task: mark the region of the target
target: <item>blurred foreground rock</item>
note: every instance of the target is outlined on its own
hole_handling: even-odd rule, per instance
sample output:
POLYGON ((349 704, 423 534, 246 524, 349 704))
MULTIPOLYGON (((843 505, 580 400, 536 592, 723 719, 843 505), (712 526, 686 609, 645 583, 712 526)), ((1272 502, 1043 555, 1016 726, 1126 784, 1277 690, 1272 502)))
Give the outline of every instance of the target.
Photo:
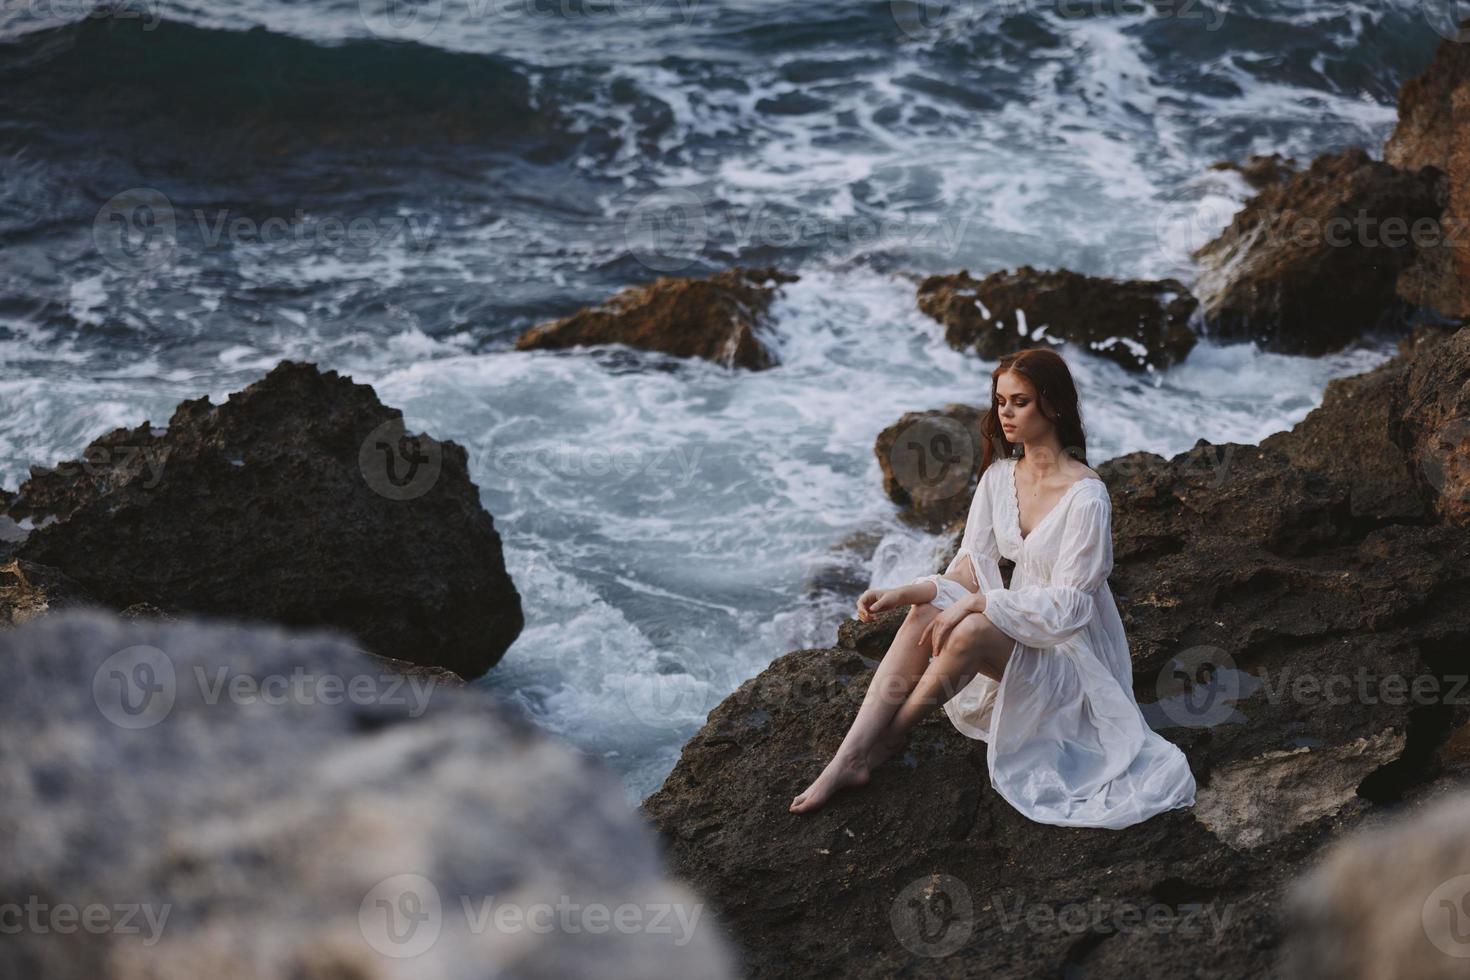
POLYGON ((1306 980, 1463 980, 1470 972, 1470 793, 1460 791, 1380 822, 1329 847, 1319 866, 1288 890, 1285 912, 1289 938, 1286 976, 1306 980))
POLYGON ((127 623, 97 609, 58 613, 0 634, 0 906, 10 910, 0 951, 0 977, 57 980, 388 980, 469 980, 482 977, 719 980, 734 976, 726 946, 697 895, 663 876, 654 834, 631 812, 612 773, 499 711, 481 694, 387 671, 336 634, 187 621, 127 623))

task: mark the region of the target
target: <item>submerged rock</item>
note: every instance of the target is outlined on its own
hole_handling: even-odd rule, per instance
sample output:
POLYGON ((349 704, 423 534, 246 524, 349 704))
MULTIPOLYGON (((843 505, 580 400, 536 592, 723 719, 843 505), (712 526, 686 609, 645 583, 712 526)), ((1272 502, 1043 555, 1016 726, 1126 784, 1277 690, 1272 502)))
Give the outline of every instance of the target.
POLYGON ((1470 752, 1470 660, 1470 527, 1446 501, 1461 485, 1414 461, 1440 453, 1439 428, 1414 419, 1439 419, 1458 403, 1470 362, 1470 332, 1419 331, 1384 367, 1329 385, 1323 405, 1299 425, 1258 445, 1200 443, 1171 459, 1139 452, 1096 465, 1113 498, 1115 570, 1110 580, 1132 647, 1136 691, 1150 725, 1185 750, 1199 784, 1197 804, 1119 831, 1050 826, 1029 821, 991 790, 985 743, 966 739, 938 712, 914 729, 906 751, 879 768, 866 788, 842 792, 815 814, 793 815, 786 808, 837 749, 906 611, 841 624, 836 646, 785 653, 714 709, 660 790, 642 804, 668 843, 674 869, 707 895, 745 952, 750 976, 775 977, 800 972, 849 976, 1262 976, 1278 971, 1284 934, 1278 911, 1284 890, 1326 844, 1384 810, 1407 805, 1461 774, 1470 752))
POLYGON ((1415 258, 1414 233, 1440 216, 1438 182, 1443 176, 1431 168, 1408 171, 1372 159, 1360 148, 1319 157, 1305 170, 1267 187, 1245 204, 1219 237, 1194 252, 1202 267, 1195 287, 1206 332, 1218 338, 1257 342, 1265 351, 1317 355, 1338 350, 1401 312, 1395 303, 1395 280, 1415 258))
POLYGON ((60 571, 115 610, 146 602, 164 611, 263 620, 294 626, 329 626, 348 631, 375 653, 476 677, 495 664, 523 627, 520 598, 505 569, 500 539, 469 475, 466 451, 456 443, 405 433, 401 411, 382 405, 371 387, 306 363, 282 361, 269 374, 215 406, 205 397, 180 403, 164 431, 145 423, 132 430, 120 428, 91 442, 80 459, 45 469, 36 466, 10 503, 9 515, 39 524, 19 547, 16 556, 60 571))
POLYGON ((1045 271, 1022 265, 1016 271, 1001 270, 976 281, 965 269, 956 274, 928 276, 918 285, 918 308, 944 325, 946 341, 957 350, 973 351, 985 360, 993 360, 1024 347, 1067 341, 1133 371, 1165 368, 1183 360, 1197 341, 1188 324, 1197 304, 1187 288, 1176 280, 1120 281, 1084 275, 1064 269, 1045 271))
POLYGON ((759 335, 780 285, 800 278, 773 268, 734 267, 701 280, 662 276, 650 284, 626 288, 601 305, 527 330, 516 340, 516 350, 559 349, 587 345, 619 343, 682 357, 699 357, 730 367, 765 369, 777 365, 777 357, 759 335))
POLYGON ((727 945, 696 893, 664 876, 655 835, 630 811, 612 773, 498 709, 482 694, 397 675, 356 651, 339 634, 196 623, 124 623, 98 609, 59 613, 0 635, 0 899, 13 907, 0 951, 0 976, 76 980, 167 980, 223 976, 243 980, 461 980, 468 977, 726 979, 734 976, 727 945))

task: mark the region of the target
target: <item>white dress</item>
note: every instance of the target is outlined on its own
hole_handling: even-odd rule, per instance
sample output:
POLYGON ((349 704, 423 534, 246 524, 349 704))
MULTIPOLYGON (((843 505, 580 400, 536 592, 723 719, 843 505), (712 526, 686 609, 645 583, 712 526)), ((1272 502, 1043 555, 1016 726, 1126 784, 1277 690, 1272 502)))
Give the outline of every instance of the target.
POLYGON ((1148 727, 1133 693, 1131 657, 1123 626, 1107 580, 1113 565, 1110 496, 1103 481, 1090 477, 1075 482, 1029 534, 1022 538, 1013 458, 997 458, 982 475, 972 501, 960 550, 946 572, 913 580, 935 582, 938 609, 972 595, 966 586, 949 577, 969 559, 986 601, 985 615, 1016 642, 1000 682, 980 674, 943 706, 958 731, 988 743, 988 768, 993 786, 1014 808, 1039 823, 1121 829, 1166 810, 1194 805, 1195 781, 1183 751, 1148 727), (1015 562, 1010 589, 1004 587, 996 559, 1002 556, 1015 562))

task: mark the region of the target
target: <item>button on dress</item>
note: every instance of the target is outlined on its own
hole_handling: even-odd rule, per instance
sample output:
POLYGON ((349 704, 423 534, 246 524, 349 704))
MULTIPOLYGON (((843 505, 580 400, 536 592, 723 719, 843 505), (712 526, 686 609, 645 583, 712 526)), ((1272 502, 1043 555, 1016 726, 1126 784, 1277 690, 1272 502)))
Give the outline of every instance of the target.
POLYGON ((979 674, 943 707, 959 732, 988 743, 988 767, 993 787, 1013 806, 1035 822, 1120 829, 1162 812, 1195 804, 1195 781, 1183 751, 1148 727, 1133 693, 1131 657, 1123 626, 1107 580, 1113 565, 1110 497, 1103 481, 1090 477, 1075 482, 1029 534, 1022 537, 1014 458, 999 458, 986 468, 974 493, 960 549, 945 574, 916 578, 936 584, 935 606, 942 609, 973 594, 952 576, 969 560, 985 597, 987 618, 1016 641, 1001 681, 979 674), (1015 563, 1010 588, 1004 587, 997 562, 1001 555, 1015 563))

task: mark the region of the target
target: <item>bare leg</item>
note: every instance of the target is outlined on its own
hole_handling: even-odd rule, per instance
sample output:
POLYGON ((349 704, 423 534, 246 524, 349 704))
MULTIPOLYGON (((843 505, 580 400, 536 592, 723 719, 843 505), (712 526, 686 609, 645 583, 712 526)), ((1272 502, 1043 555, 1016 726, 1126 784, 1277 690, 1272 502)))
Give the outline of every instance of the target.
MULTIPOLYGON (((893 715, 888 730, 878 744, 890 750, 903 742, 909 731, 934 709, 954 697, 979 673, 1000 681, 1016 641, 1000 630, 981 612, 967 617, 951 630, 940 653, 930 663, 904 702, 893 715)), ((872 759, 874 765, 881 763, 882 757, 872 759)))
POLYGON ((893 716, 927 668, 930 656, 929 645, 919 645, 919 636, 940 610, 928 602, 914 604, 876 670, 857 715, 843 741, 826 768, 808 788, 794 798, 789 808, 793 812, 801 813, 817 809, 839 788, 866 785, 873 764, 869 759, 883 752, 874 745, 885 733, 893 716))

